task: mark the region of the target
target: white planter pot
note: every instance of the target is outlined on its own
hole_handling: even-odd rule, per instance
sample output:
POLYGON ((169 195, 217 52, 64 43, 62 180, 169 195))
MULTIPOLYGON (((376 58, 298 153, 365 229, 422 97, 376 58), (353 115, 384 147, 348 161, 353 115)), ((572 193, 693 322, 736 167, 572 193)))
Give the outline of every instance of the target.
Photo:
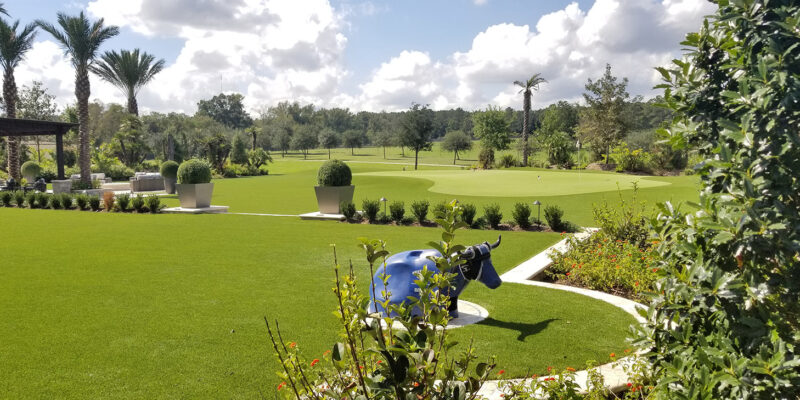
POLYGON ((204 184, 177 184, 176 187, 181 207, 186 208, 208 208, 211 204, 214 183, 206 183, 204 184))
POLYGON ((70 193, 72 189, 72 180, 67 180, 54 180, 50 183, 52 183, 53 193, 70 193))
POLYGON ((315 191, 320 213, 327 214, 340 214, 340 203, 344 201, 352 202, 354 191, 354 185, 348 186, 316 186, 315 191))

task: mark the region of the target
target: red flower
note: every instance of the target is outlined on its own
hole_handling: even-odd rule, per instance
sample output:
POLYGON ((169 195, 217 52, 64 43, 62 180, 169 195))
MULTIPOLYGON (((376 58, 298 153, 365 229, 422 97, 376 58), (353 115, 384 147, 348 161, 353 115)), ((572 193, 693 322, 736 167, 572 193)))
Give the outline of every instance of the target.
POLYGON ((382 362, 382 360, 378 360, 377 363, 377 364, 381 364, 382 362))
POLYGON ((639 284, 639 283, 637 280, 635 283, 635 286, 638 286, 639 284))
POLYGON ((612 352, 611 354, 610 352, 610 358, 615 358, 616 356, 616 354, 612 352))
POLYGON ((415 387, 419 387, 420 386, 419 382, 413 382, 413 386, 415 387))
POLYGON ((553 377, 548 377, 543 380, 547 381, 555 381, 555 378, 553 377))
POLYGON ((576 370, 574 368, 570 367, 566 367, 566 370, 570 372, 575 372, 576 370))
POLYGON ((629 387, 632 387, 632 383, 628 382, 626 385, 629 387))
POLYGON ((533 374, 531 377, 534 379, 538 378, 538 374, 533 374))
POLYGON ((658 268, 654 268, 653 267, 652 272, 657 272, 658 270, 658 268))
POLYGON ((553 368, 552 366, 548 366, 547 368, 547 372, 551 372, 553 368))
POLYGON ((568 272, 567 271, 566 276, 570 276, 570 272, 568 272))
POLYGON ((289 345, 290 348, 295 348, 296 346, 296 342, 291 342, 289 345))
POLYGON ((318 363, 319 363, 320 360, 318 359, 314 359, 310 364, 311 367, 313 367, 318 363))
POLYGON ((277 390, 281 390, 286 386, 286 382, 282 382, 278 385, 277 390))
POLYGON ((501 375, 505 373, 505 371, 506 370, 502 369, 498 372, 498 375, 501 375))

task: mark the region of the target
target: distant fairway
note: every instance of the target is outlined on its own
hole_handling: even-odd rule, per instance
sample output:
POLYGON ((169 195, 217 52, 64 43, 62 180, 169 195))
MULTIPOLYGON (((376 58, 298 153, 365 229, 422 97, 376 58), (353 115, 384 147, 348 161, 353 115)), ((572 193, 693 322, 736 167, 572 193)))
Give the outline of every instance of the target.
POLYGON ((670 185, 670 183, 633 175, 584 172, 496 170, 420 170, 416 171, 397 171, 361 173, 355 175, 413 178, 434 182, 428 190, 432 192, 452 195, 469 196, 523 197, 528 196, 558 196, 602 192, 630 189, 635 181, 640 188, 647 188, 670 185))

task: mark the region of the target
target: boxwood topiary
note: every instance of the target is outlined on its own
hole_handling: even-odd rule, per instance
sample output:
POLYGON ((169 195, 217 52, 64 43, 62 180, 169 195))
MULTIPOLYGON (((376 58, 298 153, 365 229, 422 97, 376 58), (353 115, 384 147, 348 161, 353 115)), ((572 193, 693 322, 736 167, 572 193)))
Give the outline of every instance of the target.
POLYGON ((350 168, 343 161, 337 160, 329 160, 321 166, 318 172, 318 182, 319 186, 351 186, 352 174, 350 168))
POLYGON ((182 163, 177 170, 178 183, 183 184, 200 184, 209 183, 212 177, 211 168, 207 162, 197 159, 192 159, 182 163))
POLYGON ((38 177, 42 170, 39 164, 34 161, 28 161, 23 163, 20 169, 23 176, 30 176, 35 178, 38 177))
POLYGON ((162 177, 167 178, 173 179, 177 178, 178 171, 179 167, 178 163, 174 161, 169 160, 162 163, 160 167, 160 173, 162 177))

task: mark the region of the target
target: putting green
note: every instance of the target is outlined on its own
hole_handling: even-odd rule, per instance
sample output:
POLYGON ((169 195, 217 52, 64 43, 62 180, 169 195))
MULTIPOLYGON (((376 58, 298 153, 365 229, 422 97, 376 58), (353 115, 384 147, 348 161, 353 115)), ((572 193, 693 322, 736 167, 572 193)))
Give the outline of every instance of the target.
POLYGON ((649 179, 641 176, 607 173, 552 171, 477 170, 419 170, 417 171, 402 171, 374 172, 355 174, 363 176, 404 177, 431 181, 433 185, 427 190, 437 193, 456 195, 506 197, 571 195, 629 189, 636 182, 640 188, 647 188, 667 185, 671 183, 649 179))

